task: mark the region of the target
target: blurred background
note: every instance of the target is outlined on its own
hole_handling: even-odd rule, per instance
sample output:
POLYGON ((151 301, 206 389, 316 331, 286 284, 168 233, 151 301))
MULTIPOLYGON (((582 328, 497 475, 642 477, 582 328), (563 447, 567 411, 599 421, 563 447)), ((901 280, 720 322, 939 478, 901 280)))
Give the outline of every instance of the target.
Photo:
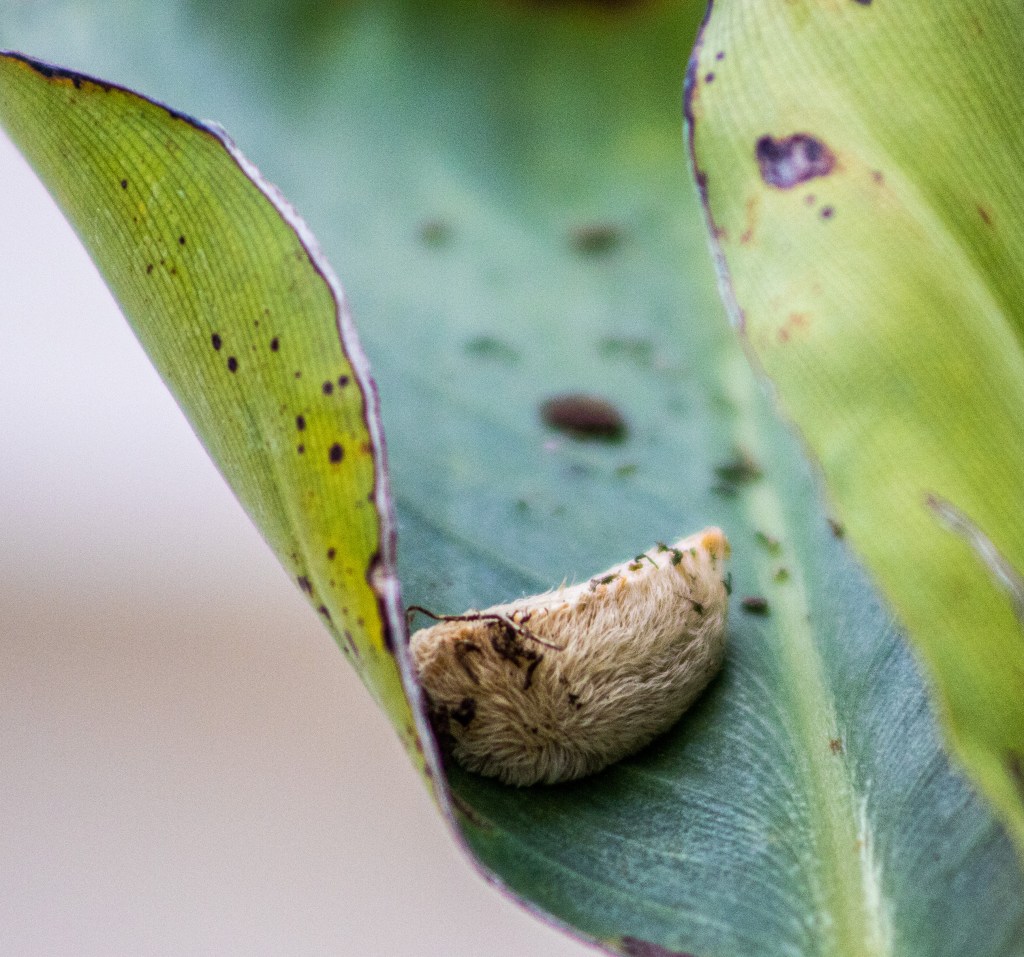
POLYGON ((15 150, 0 133, 0 839, 0 954, 348 954, 364 957, 571 957, 594 953, 528 915, 483 881, 450 837, 388 725, 231 495, 140 349, 74 234, 15 150))

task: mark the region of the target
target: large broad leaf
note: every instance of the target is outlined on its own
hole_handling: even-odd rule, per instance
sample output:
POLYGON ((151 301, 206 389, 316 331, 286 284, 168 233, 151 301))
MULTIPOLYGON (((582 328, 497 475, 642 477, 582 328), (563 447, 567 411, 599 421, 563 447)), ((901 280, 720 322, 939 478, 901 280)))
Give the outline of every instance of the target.
POLYGON ((1024 275, 1021 252, 1024 243, 1023 6, 1016 0, 938 6, 928 2, 816 4, 727 0, 715 5, 694 63, 689 101, 693 112, 695 156, 704 181, 708 208, 745 340, 777 384, 781 399, 821 463, 837 513, 909 631, 928 671, 957 751, 1024 845, 1024 436, 1024 275))
MULTIPOLYGON (((252 25, 234 5, 45 3, 0 15, 0 41, 136 84, 192 110, 219 115, 309 217, 343 275, 380 388, 399 527, 402 598, 454 612, 585 576, 654 542, 714 521, 733 540, 735 596, 766 596, 768 615, 733 612, 726 669, 689 718, 643 753, 591 779, 555 788, 511 789, 449 769, 457 827, 486 869, 531 904, 614 950, 631 954, 1020 954, 1024 945, 1024 881, 1006 837, 964 781, 946 767, 921 683, 892 623, 829 525, 797 446, 771 414, 720 315, 697 202, 683 171, 678 93, 701 11, 695 6, 649 6, 614 11, 475 3, 357 3, 308 23, 304 6, 264 4, 252 25), (619 445, 580 444, 547 433, 536 415, 539 401, 568 387, 601 391, 628 416, 629 436, 619 445), (75 22, 74 41, 53 37, 52 22, 75 22)), ((339 335, 322 267, 240 160, 206 129, 116 89, 8 58, 0 69, 0 117, 61 200, 212 451, 256 518, 288 564, 290 535, 318 560, 325 547, 350 550, 357 573, 339 581, 321 564, 289 566, 336 602, 327 609, 378 667, 362 671, 403 729, 418 715, 389 693, 399 673, 381 636, 397 630, 386 543, 388 502, 366 499, 373 470, 336 485, 329 448, 375 441, 369 392, 338 405, 274 366, 288 342, 317 367, 314 385, 361 372, 351 334, 339 335), (261 281, 290 322, 274 351, 249 306, 261 281), (297 458, 296 402, 321 414, 319 458, 297 458), (139 254, 158 247, 168 273, 147 286, 139 254), (241 343, 235 374, 207 335, 241 343), (345 618, 349 588, 364 596, 362 622, 345 618), (147 184, 143 210, 124 195, 147 184), (381 574, 365 577, 379 549, 381 574)))

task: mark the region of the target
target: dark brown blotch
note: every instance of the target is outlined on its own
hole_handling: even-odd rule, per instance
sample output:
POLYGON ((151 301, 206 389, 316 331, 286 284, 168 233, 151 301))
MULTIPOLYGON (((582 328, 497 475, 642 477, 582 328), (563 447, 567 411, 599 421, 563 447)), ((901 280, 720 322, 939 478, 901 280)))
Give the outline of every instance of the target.
POLYGON ((229 371, 233 373, 237 372, 238 366, 238 361, 236 357, 230 356, 227 361, 227 367, 229 371))
POLYGON ((334 390, 334 386, 333 382, 329 381, 325 381, 322 386, 322 391, 324 395, 331 395, 334 390))
POLYGON ((766 615, 769 610, 769 604, 766 598, 759 596, 747 596, 741 599, 741 607, 750 614, 766 615))
POLYGON ((543 422, 550 427, 567 433, 577 438, 612 441, 624 439, 627 429, 625 419, 619 410, 609 401, 600 397, 579 393, 573 393, 550 398, 540 405, 540 414, 543 422))
POLYGON ((807 133, 797 133, 787 137, 777 139, 769 135, 762 136, 756 143, 755 154, 762 180, 768 185, 780 189, 790 189, 809 180, 828 175, 833 171, 836 162, 834 154, 821 140, 807 133))
POLYGON ((344 455, 344 451, 342 445, 336 441, 329 449, 329 460, 333 465, 341 462, 344 455))

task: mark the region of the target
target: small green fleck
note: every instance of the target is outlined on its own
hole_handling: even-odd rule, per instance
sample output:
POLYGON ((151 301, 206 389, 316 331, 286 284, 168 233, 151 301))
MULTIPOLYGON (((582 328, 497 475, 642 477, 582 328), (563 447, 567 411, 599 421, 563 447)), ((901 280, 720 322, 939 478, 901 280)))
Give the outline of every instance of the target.
POLYGON ((776 555, 780 553, 782 549, 781 543, 779 539, 758 529, 755 534, 756 541, 770 553, 776 555))
POLYGON ((465 349, 468 354, 481 358, 513 362, 520 360, 520 353, 507 343, 496 337, 487 334, 477 336, 466 342, 465 349))
POLYGON ((736 485, 750 483, 762 477, 762 469, 749 453, 744 450, 737 450, 735 456, 729 461, 716 466, 715 473, 719 479, 726 483, 731 483, 736 485))
POLYGON ((438 247, 447 244, 451 238, 452 234, 451 226, 442 219, 431 219, 422 223, 419 230, 419 235, 422 242, 429 247, 438 247))

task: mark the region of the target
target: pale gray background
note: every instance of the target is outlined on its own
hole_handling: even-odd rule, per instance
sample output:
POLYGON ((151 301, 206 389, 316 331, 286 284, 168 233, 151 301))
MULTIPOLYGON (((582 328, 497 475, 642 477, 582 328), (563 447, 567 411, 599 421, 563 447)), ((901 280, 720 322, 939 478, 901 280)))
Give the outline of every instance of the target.
POLYGON ((91 263, 49 198, 8 141, 0 136, 0 772, 0 954, 340 954, 364 957, 580 957, 594 952, 536 921, 483 882, 452 841, 388 725, 231 495, 142 353, 91 263))

